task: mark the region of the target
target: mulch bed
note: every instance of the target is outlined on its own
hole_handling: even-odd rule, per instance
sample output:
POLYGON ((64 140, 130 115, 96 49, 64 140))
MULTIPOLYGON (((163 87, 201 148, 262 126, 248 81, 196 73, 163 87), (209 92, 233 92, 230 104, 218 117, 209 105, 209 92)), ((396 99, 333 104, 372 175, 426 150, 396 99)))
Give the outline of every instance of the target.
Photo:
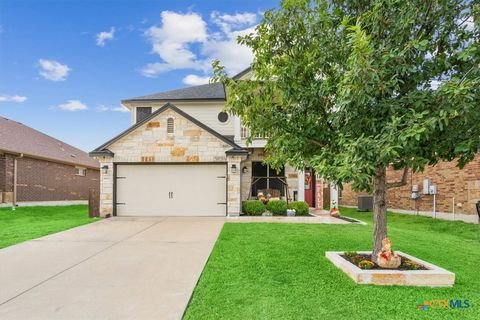
MULTIPOLYGON (((402 263, 401 264, 399 268, 395 269, 388 269, 382 268, 375 264, 373 268, 367 270, 397 270, 402 271, 423 270, 427 270, 429 269, 424 266, 419 264, 407 258, 400 255, 402 263), (416 267, 417 268, 412 268, 407 266, 407 264, 415 265, 416 267)), ((372 261, 371 259, 372 255, 370 254, 357 254, 356 257, 357 261, 360 260, 365 260, 372 261)), ((341 255, 341 257, 353 264, 357 266, 358 266, 356 262, 349 256, 345 255, 341 255)))

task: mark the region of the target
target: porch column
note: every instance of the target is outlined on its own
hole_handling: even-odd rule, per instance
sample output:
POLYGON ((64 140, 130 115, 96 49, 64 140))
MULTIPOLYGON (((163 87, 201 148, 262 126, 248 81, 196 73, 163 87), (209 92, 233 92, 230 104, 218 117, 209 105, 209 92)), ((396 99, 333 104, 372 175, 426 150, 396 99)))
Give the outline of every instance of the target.
POLYGON ((305 173, 302 169, 301 171, 298 171, 298 189, 297 200, 300 201, 304 201, 305 199, 305 173))
POLYGON ((335 207, 339 208, 338 207, 339 203, 338 202, 338 197, 339 195, 338 190, 338 186, 332 183, 331 185, 330 183, 330 208, 335 207))

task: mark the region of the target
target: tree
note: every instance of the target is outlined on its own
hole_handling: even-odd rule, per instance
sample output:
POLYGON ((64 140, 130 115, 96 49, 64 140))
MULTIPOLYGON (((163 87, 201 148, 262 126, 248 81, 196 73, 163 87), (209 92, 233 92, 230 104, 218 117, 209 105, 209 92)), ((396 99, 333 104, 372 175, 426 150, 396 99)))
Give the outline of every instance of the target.
POLYGON ((374 193, 374 228, 373 257, 380 251, 382 239, 387 236, 386 211, 387 189, 405 184, 408 170, 419 171, 442 160, 450 161, 457 159, 460 168, 474 158, 480 147, 479 1, 444 0, 440 1, 370 0, 351 1, 345 0, 284 0, 279 8, 268 11, 253 34, 240 37, 238 41, 254 50, 254 60, 251 66, 254 76, 251 80, 235 81, 227 76, 220 62, 214 62, 215 80, 225 83, 228 94, 226 109, 240 116, 254 135, 267 135, 269 139, 266 147, 270 164, 276 166, 287 162, 297 167, 313 166, 322 177, 341 186, 350 182, 355 191, 366 190, 374 193), (387 182, 386 169, 390 166, 404 172, 402 181, 387 182))

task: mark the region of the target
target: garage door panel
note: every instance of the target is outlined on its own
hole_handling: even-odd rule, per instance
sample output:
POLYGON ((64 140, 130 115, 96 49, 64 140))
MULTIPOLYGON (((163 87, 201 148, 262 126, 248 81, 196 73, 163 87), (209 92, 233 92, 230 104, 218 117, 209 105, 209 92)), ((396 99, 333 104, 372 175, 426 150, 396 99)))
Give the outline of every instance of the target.
POLYGON ((166 165, 117 165, 117 215, 122 216, 226 216, 226 211, 226 164, 214 164, 166 165))

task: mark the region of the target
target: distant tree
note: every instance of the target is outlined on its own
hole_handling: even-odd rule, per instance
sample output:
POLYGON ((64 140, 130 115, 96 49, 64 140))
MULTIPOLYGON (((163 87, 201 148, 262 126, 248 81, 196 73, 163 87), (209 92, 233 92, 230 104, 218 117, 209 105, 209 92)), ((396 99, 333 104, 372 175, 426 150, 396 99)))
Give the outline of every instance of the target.
POLYGON ((434 165, 441 160, 457 160, 460 168, 473 159, 480 146, 480 86, 479 5, 478 1, 341 0, 284 0, 280 6, 265 13, 263 20, 256 28, 255 33, 239 38, 239 42, 251 48, 255 56, 252 66, 254 78, 244 81, 235 81, 226 75, 220 61, 214 62, 215 80, 226 83, 228 94, 226 109, 240 116, 254 135, 267 135, 269 139, 266 147, 270 163, 277 166, 287 162, 297 167, 312 166, 321 176, 338 185, 351 182, 354 190, 367 190, 374 193, 374 230, 373 253, 375 258, 381 247, 381 240, 387 236, 386 205, 387 189, 405 185, 408 170, 421 171, 428 165, 434 165), (386 168, 404 169, 402 181, 387 182, 386 168))

